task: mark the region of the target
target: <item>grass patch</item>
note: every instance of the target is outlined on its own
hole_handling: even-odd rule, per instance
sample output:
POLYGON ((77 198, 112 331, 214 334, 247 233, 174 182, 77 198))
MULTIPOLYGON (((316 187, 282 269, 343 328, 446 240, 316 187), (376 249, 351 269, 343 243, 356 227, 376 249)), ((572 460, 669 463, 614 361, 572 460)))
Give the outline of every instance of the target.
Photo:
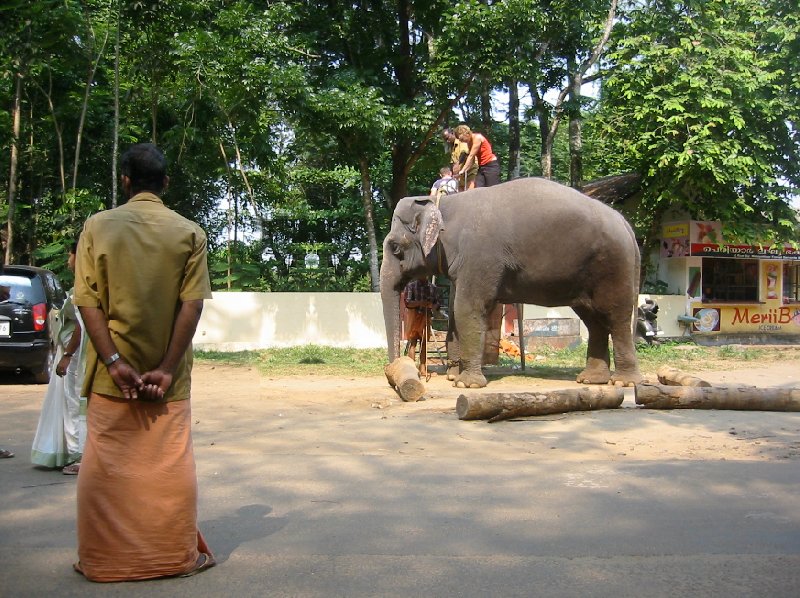
MULTIPOLYGON (((255 366, 265 375, 327 375, 365 377, 382 375, 387 360, 385 349, 347 349, 310 345, 289 348, 227 353, 216 351, 195 351, 195 360, 233 365, 255 366)), ((654 372, 664 364, 688 371, 728 367, 740 363, 759 361, 772 361, 800 357, 800 348, 787 349, 770 346, 734 346, 706 347, 689 343, 666 342, 656 345, 637 345, 637 353, 641 371, 654 372)), ((582 344, 576 348, 560 350, 540 347, 534 354, 541 359, 527 361, 526 375, 550 379, 572 379, 584 368, 587 345, 582 344)), ((507 372, 495 376, 508 376, 508 370, 519 367, 519 360, 501 354, 498 365, 507 372)), ((486 371, 488 377, 494 377, 490 366, 486 371)))
POLYGON ((196 359, 234 365, 255 365, 263 375, 327 375, 372 376, 383 375, 383 369, 387 359, 385 349, 346 349, 312 345, 305 345, 288 348, 228 353, 199 351, 195 353, 196 359))

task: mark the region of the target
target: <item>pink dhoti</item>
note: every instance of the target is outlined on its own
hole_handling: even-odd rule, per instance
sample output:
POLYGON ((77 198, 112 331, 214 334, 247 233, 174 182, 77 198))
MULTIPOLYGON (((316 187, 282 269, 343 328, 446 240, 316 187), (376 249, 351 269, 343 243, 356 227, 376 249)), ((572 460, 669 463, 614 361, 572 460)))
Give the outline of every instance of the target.
POLYGON ((160 403, 130 401, 92 393, 88 402, 87 438, 78 479, 77 500, 77 522, 79 566, 82 573, 91 581, 106 582, 148 579, 185 573, 196 567, 200 553, 211 554, 197 526, 197 483, 191 436, 191 408, 189 400, 160 403))

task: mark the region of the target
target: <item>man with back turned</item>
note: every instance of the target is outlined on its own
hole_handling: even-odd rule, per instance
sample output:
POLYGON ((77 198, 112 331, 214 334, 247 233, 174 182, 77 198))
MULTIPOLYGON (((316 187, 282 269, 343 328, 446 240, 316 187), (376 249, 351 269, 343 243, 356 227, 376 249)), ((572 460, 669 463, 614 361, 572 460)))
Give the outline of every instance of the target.
POLYGON ((197 485, 191 435, 190 391, 193 337, 205 299, 211 297, 206 258, 206 235, 199 226, 167 208, 159 197, 167 186, 166 159, 153 144, 138 144, 129 149, 121 158, 122 188, 129 202, 87 219, 79 244, 76 269, 75 298, 93 346, 89 347, 83 393, 88 396, 87 437, 78 483, 78 561, 74 568, 92 581, 109 582, 195 574, 216 564, 197 525, 197 485))

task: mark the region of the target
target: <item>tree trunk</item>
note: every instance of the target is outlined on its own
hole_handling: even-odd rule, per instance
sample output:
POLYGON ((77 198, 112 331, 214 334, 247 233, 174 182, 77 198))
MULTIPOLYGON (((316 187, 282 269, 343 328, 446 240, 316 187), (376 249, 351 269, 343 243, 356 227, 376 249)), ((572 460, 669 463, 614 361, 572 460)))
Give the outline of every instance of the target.
POLYGON ((640 384, 635 386, 636 404, 652 409, 714 409, 776 411, 800 411, 800 389, 782 387, 762 388, 748 386, 710 387, 671 386, 651 384, 640 384))
POLYGON ((392 146, 392 176, 389 201, 389 212, 392 212, 400 200, 408 195, 408 178, 411 166, 416 160, 411 149, 410 143, 406 140, 401 140, 392 146))
MULTIPOLYGON (((222 138, 219 138, 219 146, 226 172, 227 184, 226 196, 228 197, 229 205, 234 202, 233 224, 231 226, 230 213, 228 215, 228 226, 233 228, 234 234, 234 241, 236 241, 238 232, 238 201, 233 189, 233 177, 230 166, 224 146, 222 138)), ((226 276, 228 292, 232 290, 232 252, 230 240, 227 241, 227 262, 228 266, 226 276)))
POLYGON ((543 178, 551 178, 552 168, 552 162, 551 157, 547 152, 547 136, 550 126, 550 118, 549 111, 547 107, 534 84, 528 84, 529 91, 533 102, 533 108, 537 118, 539 132, 540 148, 540 165, 543 178))
POLYGON ((395 360, 384 368, 385 374, 390 385, 395 388, 403 400, 407 402, 414 402, 419 400, 424 394, 426 389, 419 377, 419 371, 414 361, 406 355, 395 360))
MULTIPOLYGON (((36 199, 42 197, 44 185, 42 173, 35 167, 35 141, 34 136, 36 129, 32 125, 29 129, 29 146, 26 152, 28 163, 28 183, 26 191, 27 197, 26 203, 29 208, 29 213, 26 218, 30 223, 26 230, 24 253, 28 256, 27 263, 32 266, 37 265, 34 251, 36 244, 40 202, 36 199), (34 190, 34 180, 39 188, 34 190)), ((28 122, 34 123, 34 102, 28 102, 28 122)))
POLYGON ((65 164, 62 127, 59 123, 52 98, 52 71, 48 69, 49 86, 47 91, 37 85, 47 100, 48 106, 53 123, 55 132, 59 159, 59 176, 62 202, 66 192, 66 185, 65 164))
POLYGON ((520 106, 518 84, 517 79, 512 79, 509 83, 509 151, 507 175, 509 181, 520 177, 520 125, 519 112, 520 106))
MULTIPOLYGON (((582 137, 582 122, 580 102, 581 95, 582 77, 578 72, 570 78, 570 98, 571 108, 569 116, 569 142, 570 164, 570 186, 579 190, 583 187, 582 137)), ((574 61, 571 61, 571 67, 574 67, 574 61)))
POLYGON ((661 384, 671 386, 709 387, 712 385, 706 381, 694 376, 688 374, 670 366, 665 365, 660 367, 657 372, 658 379, 661 384))
POLYGON ((483 79, 481 82, 481 121, 482 131, 487 137, 491 137, 492 131, 491 102, 491 85, 487 79, 483 79))
POLYGON ((120 85, 119 75, 120 43, 120 12, 121 8, 119 0, 117 0, 116 7, 115 53, 114 66, 114 120, 112 145, 111 176, 112 180, 111 207, 113 208, 117 207, 118 187, 117 160, 119 153, 119 133, 120 111, 119 93, 120 85))
POLYGON ((488 419, 490 423, 516 417, 543 415, 573 411, 583 411, 618 408, 624 400, 624 389, 617 386, 605 385, 538 392, 502 393, 487 393, 467 395, 460 395, 457 400, 456 412, 460 420, 488 419))
POLYGON ((377 238, 374 220, 374 214, 372 198, 372 188, 368 162, 363 157, 359 161, 362 183, 361 188, 362 202, 369 245, 369 261, 371 284, 371 289, 374 293, 380 290, 380 282, 377 238))
MULTIPOLYGON (((96 60, 92 60, 90 55, 90 62, 79 121, 78 129, 76 135, 76 140, 72 182, 71 189, 75 190, 77 186, 77 180, 79 165, 82 140, 82 135, 88 110, 89 99, 96 72, 103 55, 106 44, 110 33, 107 27, 104 38, 98 53, 96 60)), ((93 31, 92 33, 92 39, 94 39, 93 31)))
POLYGON ((19 143, 21 124, 22 75, 19 73, 15 75, 16 81, 14 101, 12 111, 12 131, 9 180, 8 191, 8 211, 6 227, 6 243, 4 261, 5 264, 13 263, 13 225, 16 200, 16 186, 17 172, 19 157, 19 143))
MULTIPOLYGON (((541 130, 546 131, 546 140, 542 155, 542 169, 544 178, 552 178, 552 153, 555 136, 564 113, 564 102, 568 95, 576 96, 572 86, 578 85, 577 93, 580 93, 580 86, 586 73, 599 59, 610 35, 616 12, 617 0, 611 0, 604 27, 603 33, 587 59, 577 66, 574 55, 569 55, 565 57, 568 63, 567 84, 559 93, 553 107, 553 117, 548 128, 541 130)), ((580 114, 580 106, 574 109, 580 114)), ((571 179, 574 178, 571 163, 571 179)), ((570 123, 574 118, 570 116, 570 123)), ((582 164, 578 169, 582 171, 582 164)), ((581 171, 578 178, 582 178, 581 171)), ((569 140, 572 141, 572 133, 569 140)))

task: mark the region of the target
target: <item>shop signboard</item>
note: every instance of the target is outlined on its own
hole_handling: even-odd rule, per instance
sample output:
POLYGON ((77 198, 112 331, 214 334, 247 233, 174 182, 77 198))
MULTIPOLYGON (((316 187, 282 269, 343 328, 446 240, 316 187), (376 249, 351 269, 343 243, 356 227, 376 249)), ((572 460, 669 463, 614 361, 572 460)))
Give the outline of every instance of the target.
POLYGON ((744 332, 790 334, 800 334, 800 305, 780 306, 774 307, 760 304, 758 305, 701 306, 694 306, 692 315, 699 320, 693 325, 695 331, 705 333, 719 332, 728 333, 740 333, 744 332))
POLYGON ((769 246, 738 245, 726 244, 703 243, 690 243, 689 255, 694 256, 751 259, 769 259, 792 260, 800 260, 800 250, 796 249, 791 246, 783 246, 779 247, 769 246))
POLYGON ((727 243, 723 237, 721 223, 717 221, 688 221, 665 223, 662 228, 662 241, 660 251, 661 257, 686 257, 690 256, 753 259, 761 259, 800 260, 800 249, 789 244, 778 246, 771 244, 763 244, 751 245, 732 243, 727 243))

